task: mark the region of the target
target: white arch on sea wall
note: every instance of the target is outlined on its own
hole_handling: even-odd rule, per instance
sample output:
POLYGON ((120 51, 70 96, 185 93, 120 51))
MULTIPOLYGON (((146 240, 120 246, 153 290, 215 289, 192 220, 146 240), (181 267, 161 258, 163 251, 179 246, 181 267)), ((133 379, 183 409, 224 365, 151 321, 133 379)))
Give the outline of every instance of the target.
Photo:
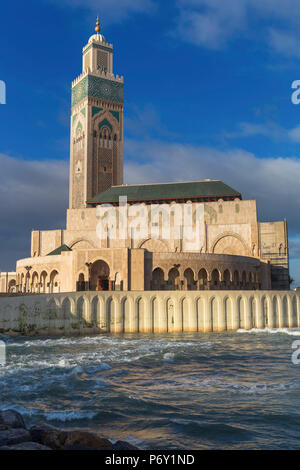
POLYGON ((0 329, 4 332, 26 328, 33 333, 53 334, 76 333, 82 334, 93 333, 162 333, 235 331, 239 328, 247 329, 256 328, 291 328, 300 327, 300 293, 291 291, 189 291, 121 292, 90 292, 42 294, 22 297, 0 298, 0 329))

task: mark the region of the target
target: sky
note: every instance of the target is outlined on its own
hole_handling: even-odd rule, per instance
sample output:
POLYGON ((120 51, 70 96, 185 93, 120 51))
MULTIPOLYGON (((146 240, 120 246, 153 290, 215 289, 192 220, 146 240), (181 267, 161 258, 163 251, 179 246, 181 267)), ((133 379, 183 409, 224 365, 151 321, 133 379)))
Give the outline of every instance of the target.
POLYGON ((114 72, 125 77, 125 183, 137 183, 210 179, 220 179, 242 193, 244 199, 257 199, 259 221, 274 221, 287 219, 289 228, 291 275, 295 281, 293 286, 300 286, 300 106, 292 103, 292 83, 300 78, 300 0, 285 0, 284 9, 280 0, 153 0, 28 0, 2 3, 0 21, 0 80, 6 84, 6 103, 0 105, 0 271, 15 270, 15 260, 30 256, 30 231, 65 228, 65 213, 68 203, 68 173, 71 83, 82 71, 82 48, 94 32, 95 20, 99 14, 103 34, 109 42, 114 44, 114 72))

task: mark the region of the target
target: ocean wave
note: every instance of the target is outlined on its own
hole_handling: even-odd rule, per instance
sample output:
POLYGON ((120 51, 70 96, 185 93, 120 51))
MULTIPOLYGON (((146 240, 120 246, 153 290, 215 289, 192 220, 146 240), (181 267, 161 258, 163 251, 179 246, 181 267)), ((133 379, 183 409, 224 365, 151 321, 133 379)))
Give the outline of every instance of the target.
POLYGON ((52 411, 54 412, 43 413, 44 416, 47 421, 60 421, 62 422, 75 421, 88 419, 89 420, 93 419, 98 414, 97 412, 87 411, 86 412, 82 411, 77 411, 74 410, 70 411, 52 411))
POLYGON ((200 388, 206 388, 217 391, 220 390, 226 390, 230 392, 236 393, 249 394, 257 394, 269 392, 275 392, 286 391, 299 388, 299 381, 293 381, 280 383, 248 383, 236 383, 228 381, 215 377, 211 378, 207 378, 201 381, 197 380, 192 380, 188 378, 184 379, 184 386, 190 386, 200 388))
POLYGON ((261 329, 253 328, 249 330, 243 329, 239 329, 238 328, 237 333, 252 333, 256 334, 263 333, 275 334, 280 333, 295 336, 300 336, 300 329, 284 328, 267 328, 261 329))
POLYGON ((167 362, 173 362, 175 358, 175 354, 173 353, 165 353, 163 357, 163 360, 167 362))

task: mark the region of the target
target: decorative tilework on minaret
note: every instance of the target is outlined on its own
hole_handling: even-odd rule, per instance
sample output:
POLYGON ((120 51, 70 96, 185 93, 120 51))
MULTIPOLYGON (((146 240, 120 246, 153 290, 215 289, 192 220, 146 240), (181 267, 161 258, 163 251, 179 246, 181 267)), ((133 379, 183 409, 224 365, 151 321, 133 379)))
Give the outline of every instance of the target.
POLYGON ((119 185, 123 183, 123 77, 113 75, 113 45, 107 43, 104 37, 100 32, 100 25, 98 17, 95 29, 96 33, 90 37, 88 43, 83 49, 83 72, 72 84, 71 142, 70 157, 70 208, 73 209, 86 207, 86 201, 114 185, 119 185))

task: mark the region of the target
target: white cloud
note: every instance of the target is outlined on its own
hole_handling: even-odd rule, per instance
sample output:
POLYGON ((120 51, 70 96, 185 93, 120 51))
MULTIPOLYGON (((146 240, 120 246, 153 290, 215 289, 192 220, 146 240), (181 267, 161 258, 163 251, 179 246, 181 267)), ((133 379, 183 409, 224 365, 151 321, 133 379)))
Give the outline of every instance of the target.
POLYGON ((147 182, 197 180, 208 178, 215 179, 220 179, 242 193, 245 198, 257 198, 259 213, 262 220, 279 220, 288 219, 291 233, 300 235, 300 221, 299 217, 300 209, 299 187, 300 173, 300 160, 291 158, 258 158, 252 153, 239 149, 232 149, 224 151, 209 147, 200 147, 176 144, 170 144, 158 141, 139 142, 131 140, 126 143, 126 154, 129 158, 125 166, 126 182, 130 183, 147 182))
POLYGON ((300 142, 300 125, 290 130, 288 133, 290 139, 295 142, 300 142))
POLYGON ((241 138, 253 136, 263 136, 271 139, 276 142, 277 141, 281 141, 300 142, 300 124, 294 128, 290 129, 286 129, 280 126, 273 121, 268 121, 263 123, 256 123, 242 122, 238 123, 236 130, 229 132, 226 131, 222 133, 222 138, 229 139, 241 138))
POLYGON ((60 5, 67 5, 75 8, 78 7, 84 8, 90 10, 94 14, 99 16, 105 20, 105 24, 118 22, 121 21, 130 15, 136 13, 147 13, 153 11, 155 4, 154 0, 58 0, 48 0, 59 4, 60 5))
POLYGON ((236 138, 254 136, 256 135, 268 137, 274 140, 293 140, 291 134, 289 133, 293 131, 288 131, 272 121, 262 123, 258 123, 240 122, 236 131, 223 133, 223 136, 227 138, 236 138))
POLYGON ((65 224, 65 211, 67 207, 68 193, 68 162, 51 160, 47 161, 39 161, 23 160, 0 154, 0 203, 1 223, 0 238, 1 246, 0 269, 14 269, 16 259, 30 255, 30 238, 32 229, 48 229, 63 228, 65 224))
POLYGON ((276 51, 287 56, 300 57, 299 47, 298 47, 300 36, 299 30, 300 22, 300 2, 296 0, 286 0, 283 7, 282 0, 178 0, 179 18, 177 30, 185 41, 201 46, 218 49, 222 48, 229 41, 237 36, 261 37, 276 51))

